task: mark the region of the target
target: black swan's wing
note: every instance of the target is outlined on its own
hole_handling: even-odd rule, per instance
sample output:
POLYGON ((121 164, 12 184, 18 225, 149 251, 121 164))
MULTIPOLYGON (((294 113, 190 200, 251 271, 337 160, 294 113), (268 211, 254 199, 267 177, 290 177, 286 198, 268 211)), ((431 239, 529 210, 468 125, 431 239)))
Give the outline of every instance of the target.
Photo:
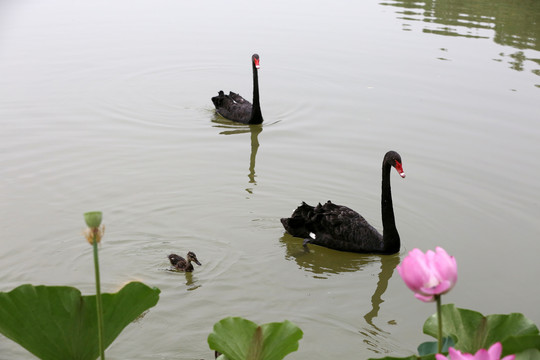
POLYGON ((232 92, 231 91, 229 95, 225 95, 223 91, 218 92, 218 96, 212 97, 212 102, 213 102, 217 112, 222 116, 227 119, 243 123, 248 123, 251 118, 252 108, 252 104, 248 101, 243 98, 239 95, 232 92))
POLYGON ((243 105, 244 104, 251 106, 253 105, 249 102, 249 101, 245 99, 240 95, 231 91, 229 93, 229 97, 233 99, 236 102, 243 105))
POLYGON ((319 204, 315 208, 304 203, 295 210, 290 218, 280 219, 286 230, 293 236, 312 239, 308 242, 315 244, 343 251, 362 252, 374 252, 381 251, 382 247, 382 235, 373 227, 359 214, 355 211, 345 206, 333 204, 329 201, 323 205, 319 204))

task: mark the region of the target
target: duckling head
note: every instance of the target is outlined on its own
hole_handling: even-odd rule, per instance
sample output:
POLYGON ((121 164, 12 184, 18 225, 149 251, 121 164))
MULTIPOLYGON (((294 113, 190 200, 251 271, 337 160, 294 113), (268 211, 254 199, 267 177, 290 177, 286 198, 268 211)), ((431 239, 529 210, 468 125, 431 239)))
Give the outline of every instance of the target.
POLYGON ((200 266, 201 264, 198 260, 195 253, 190 251, 189 251, 187 255, 188 260, 195 262, 196 264, 200 266))

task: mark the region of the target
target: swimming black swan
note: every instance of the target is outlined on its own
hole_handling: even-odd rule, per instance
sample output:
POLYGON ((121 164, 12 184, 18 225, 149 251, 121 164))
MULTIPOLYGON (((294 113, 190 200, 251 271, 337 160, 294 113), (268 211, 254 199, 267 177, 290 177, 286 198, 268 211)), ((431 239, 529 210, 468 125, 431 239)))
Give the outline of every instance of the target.
POLYGON ((170 254, 168 257, 171 263, 171 264, 176 270, 188 272, 192 272, 194 269, 193 265, 192 265, 191 261, 195 262, 196 264, 200 266, 201 264, 198 260, 194 252, 189 251, 187 254, 187 260, 180 256, 175 254, 170 254))
POLYGON ((290 218, 282 218, 281 222, 288 233, 296 237, 304 238, 304 245, 310 243, 342 251, 365 253, 394 254, 400 250, 400 238, 395 223, 392 201, 390 181, 390 170, 393 166, 403 179, 405 177, 400 156, 396 151, 390 151, 385 154, 382 165, 382 191, 381 200, 383 231, 382 235, 359 214, 350 208, 334 204, 329 201, 323 205, 319 204, 315 207, 309 205, 304 202, 295 210, 290 218))
POLYGON ((253 54, 252 57, 253 79, 253 105, 241 96, 231 91, 229 95, 225 95, 223 91, 219 91, 218 96, 212 97, 212 101, 214 104, 218 113, 225 118, 230 120, 246 124, 261 124, 263 121, 260 105, 259 98, 258 73, 259 65, 259 54, 253 54))

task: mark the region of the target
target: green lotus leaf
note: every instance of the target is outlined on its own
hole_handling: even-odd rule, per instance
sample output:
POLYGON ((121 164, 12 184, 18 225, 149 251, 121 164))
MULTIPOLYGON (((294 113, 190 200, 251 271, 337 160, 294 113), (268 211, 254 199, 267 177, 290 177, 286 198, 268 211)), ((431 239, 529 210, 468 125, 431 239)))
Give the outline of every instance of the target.
POLYGON ((540 350, 531 348, 516 354, 515 360, 540 360, 540 350))
MULTIPOLYGON (((74 359, 81 360, 94 360, 99 356, 96 295, 83 296, 77 288, 61 286, 42 286, 22 285, 9 292, 0 292, 0 333, 14 341, 42 360, 74 359)), ((108 347, 126 326, 158 302, 160 290, 156 288, 151 288, 139 282, 131 282, 116 293, 102 293, 104 316, 104 346, 108 347)))
POLYGON ((525 344, 527 348, 535 348, 540 350, 540 335, 529 335, 525 336, 511 336, 507 338, 502 342, 503 348, 503 357, 509 354, 513 354, 520 351, 525 344))
POLYGON ((228 317, 218 322, 214 325, 213 332, 209 335, 208 340, 210 348, 223 354, 227 360, 280 360, 290 353, 298 349, 298 341, 303 337, 303 332, 295 325, 289 321, 278 322, 270 323, 259 326, 253 322, 239 317, 228 317))

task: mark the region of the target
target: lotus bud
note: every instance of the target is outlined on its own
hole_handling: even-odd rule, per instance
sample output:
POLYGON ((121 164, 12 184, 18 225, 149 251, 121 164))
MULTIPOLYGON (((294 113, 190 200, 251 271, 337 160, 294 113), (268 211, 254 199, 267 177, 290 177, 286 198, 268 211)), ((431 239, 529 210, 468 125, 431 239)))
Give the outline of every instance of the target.
POLYGON ((85 237, 91 246, 92 244, 93 246, 94 240, 99 244, 104 234, 105 229, 104 225, 101 225, 102 219, 102 212, 97 211, 95 212, 88 212, 84 214, 85 221, 88 227, 84 232, 85 237))
POLYGON ((429 250, 424 254, 420 249, 413 249, 396 268, 407 286, 415 293, 415 297, 425 302, 434 301, 435 296, 444 294, 451 290, 457 281, 457 266, 455 258, 447 254, 445 250, 437 246, 435 252, 429 250))
POLYGON ((92 212, 88 212, 84 214, 85 221, 86 223, 89 228, 97 228, 101 225, 102 219, 102 212, 98 211, 94 211, 92 212))

